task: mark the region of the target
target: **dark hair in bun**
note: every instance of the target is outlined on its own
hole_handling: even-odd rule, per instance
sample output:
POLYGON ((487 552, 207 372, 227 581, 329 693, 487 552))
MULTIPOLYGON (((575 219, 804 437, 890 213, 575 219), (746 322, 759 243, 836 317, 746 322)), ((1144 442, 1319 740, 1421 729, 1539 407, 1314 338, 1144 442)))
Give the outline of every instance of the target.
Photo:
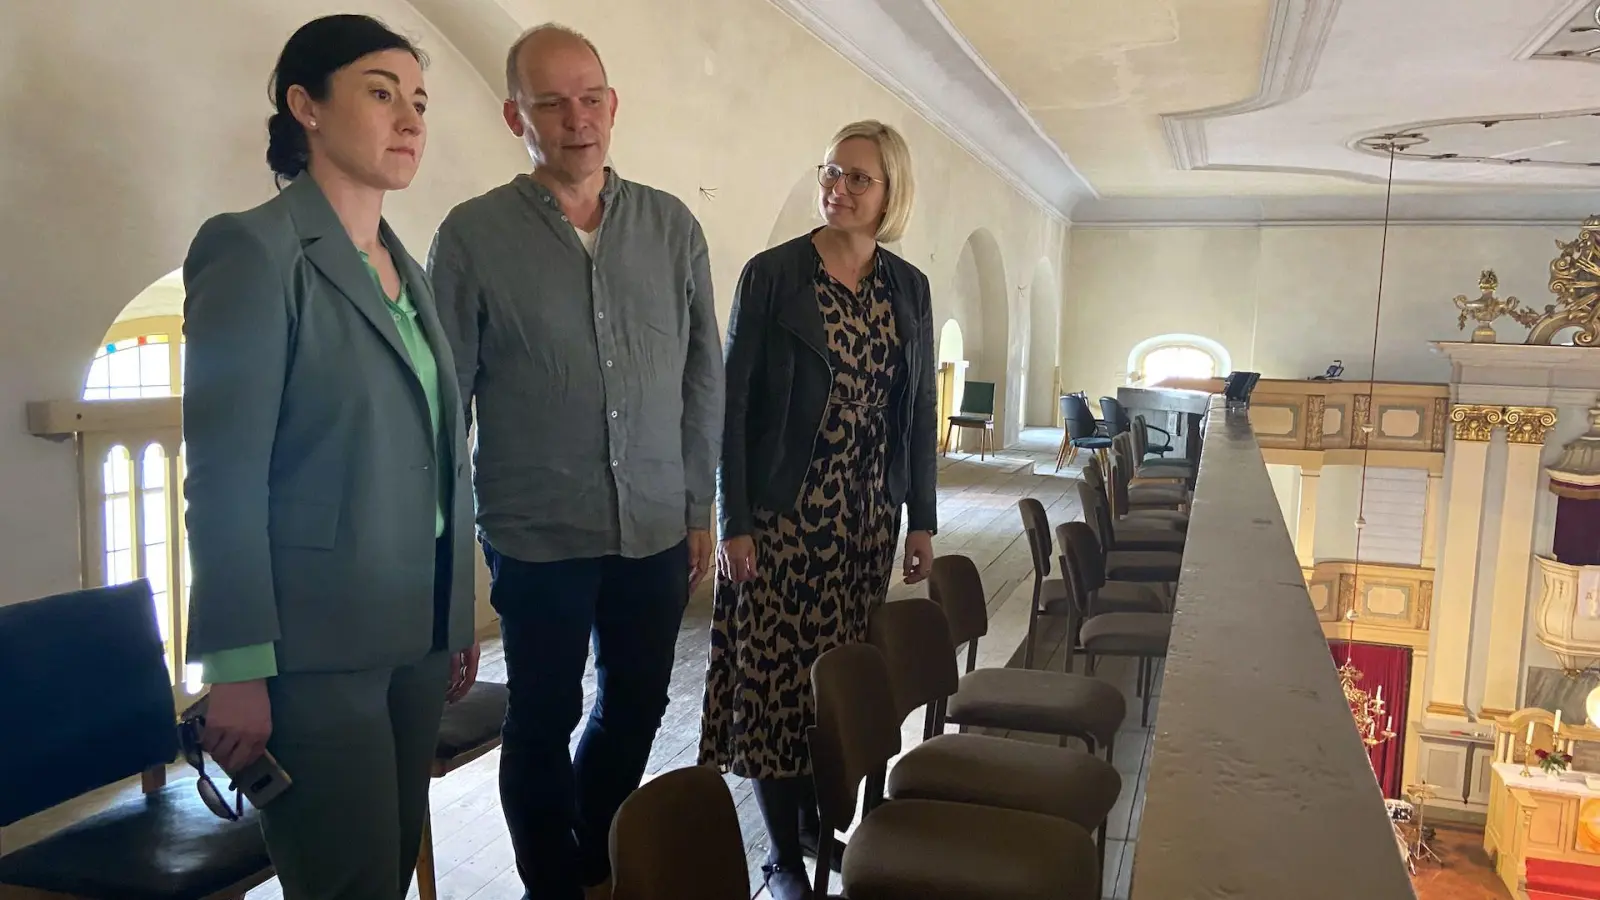
POLYGON ((306 131, 290 110, 287 97, 290 86, 299 85, 314 99, 320 101, 326 98, 331 76, 338 70, 371 53, 397 49, 407 51, 422 64, 426 59, 410 40, 390 29, 377 19, 365 15, 339 14, 315 19, 300 27, 284 45, 273 72, 271 90, 275 111, 267 123, 268 132, 267 163, 281 185, 305 171, 309 162, 309 146, 306 131))

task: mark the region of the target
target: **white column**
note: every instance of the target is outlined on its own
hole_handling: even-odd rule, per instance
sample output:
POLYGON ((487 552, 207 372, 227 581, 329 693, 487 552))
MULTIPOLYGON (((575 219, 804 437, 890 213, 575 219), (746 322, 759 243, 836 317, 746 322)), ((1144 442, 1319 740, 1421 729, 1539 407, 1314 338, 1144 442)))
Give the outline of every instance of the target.
POLYGON ((1297 556, 1302 567, 1312 567, 1315 562, 1315 540, 1317 509, 1321 473, 1320 468, 1309 468, 1302 466, 1300 472, 1299 504, 1295 542, 1297 556))
POLYGON ((1508 715, 1516 710, 1524 647, 1535 511, 1544 438, 1556 420, 1556 410, 1542 407, 1507 407, 1505 416, 1509 446, 1499 536, 1486 535, 1485 545, 1497 553, 1482 715, 1508 715))
POLYGON ((1503 408, 1498 406, 1456 405, 1450 413, 1455 430, 1448 471, 1450 500, 1444 523, 1444 544, 1436 578, 1431 630, 1434 634, 1426 709, 1427 715, 1467 719, 1466 698, 1471 631, 1489 436, 1503 422, 1503 408))

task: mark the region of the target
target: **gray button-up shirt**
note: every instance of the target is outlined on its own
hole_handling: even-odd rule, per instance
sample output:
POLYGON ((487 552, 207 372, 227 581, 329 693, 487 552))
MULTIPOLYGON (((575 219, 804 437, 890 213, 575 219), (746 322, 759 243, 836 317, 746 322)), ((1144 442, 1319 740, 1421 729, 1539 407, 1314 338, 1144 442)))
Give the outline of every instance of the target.
POLYGON ((604 210, 592 261, 554 197, 528 175, 455 207, 440 226, 428 259, 440 316, 454 352, 462 398, 476 401, 475 483, 479 531, 499 553, 530 563, 608 555, 642 558, 673 547, 690 528, 709 528, 724 409, 722 356, 715 316, 706 242, 698 221, 679 198, 609 173, 601 196, 604 210))

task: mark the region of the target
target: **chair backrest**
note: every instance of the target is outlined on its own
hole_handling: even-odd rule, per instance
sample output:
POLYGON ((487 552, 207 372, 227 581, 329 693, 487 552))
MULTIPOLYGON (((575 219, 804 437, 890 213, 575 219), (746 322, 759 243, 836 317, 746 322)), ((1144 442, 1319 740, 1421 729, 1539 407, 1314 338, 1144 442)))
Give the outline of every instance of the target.
POLYGON ((1133 420, 1133 426, 1129 432, 1135 459, 1141 460, 1149 456, 1148 445, 1148 423, 1143 415, 1136 415, 1133 420))
POLYGON ((1086 599, 1089 593, 1099 590, 1106 583, 1103 550, 1088 523, 1074 520, 1057 527, 1057 535, 1063 544, 1063 556, 1074 564, 1078 585, 1086 599))
POLYGON ((1069 440, 1077 440, 1093 436, 1098 425, 1085 397, 1081 394, 1068 394, 1061 397, 1062 414, 1069 440))
POLYGON ((1085 521, 1094 531, 1097 538, 1105 547, 1116 547, 1114 528, 1110 512, 1101 495, 1087 483, 1081 481, 1076 484, 1077 495, 1084 512, 1085 521))
POLYGON ((0 827, 176 758, 178 749, 175 706, 149 583, 142 579, 126 584, 65 593, 0 607, 0 733, 10 736, 0 740, 0 827))
POLYGON ((735 804, 722 776, 713 767, 695 766, 665 772, 636 789, 619 807, 610 830, 610 857, 612 869, 612 897, 616 900, 678 900, 690 896, 707 900, 748 900, 751 892, 741 830, 735 804))
POLYGON ((1017 501, 1034 566, 1036 589, 1040 581, 1051 573, 1051 556, 1052 550, 1048 519, 1042 504, 1036 498, 1026 497, 1017 501))
POLYGON ((980 415, 993 416, 994 410, 996 385, 992 382, 970 381, 964 383, 960 413, 970 415, 980 415))
POLYGON ((1082 618, 1087 618, 1091 609, 1090 597, 1095 588, 1089 584, 1083 561, 1079 558, 1082 554, 1081 541, 1083 532, 1075 530, 1069 526, 1082 526, 1081 521, 1060 524, 1056 529, 1059 547, 1062 575, 1069 601, 1075 613, 1082 618))
POLYGON ((808 732, 819 810, 826 830, 845 828, 855 817, 861 781, 885 766, 901 750, 901 716, 897 716, 888 668, 881 651, 867 642, 837 646, 818 657, 811 670, 811 682, 816 708, 816 723, 808 732))
POLYGON ((1102 396, 1099 401, 1108 430, 1113 436, 1125 433, 1130 429, 1131 423, 1126 409, 1116 397, 1102 396))
POLYGON ((929 594, 932 601, 941 607, 954 645, 968 644, 987 635, 989 625, 986 593, 979 570, 973 560, 963 555, 942 555, 935 558, 929 580, 929 594))
MULTIPOLYGON (((1081 480, 1092 488, 1110 505, 1111 499, 1104 473, 1097 458, 1092 458, 1086 462, 1081 471, 1081 480)), ((1113 515, 1118 511, 1113 510, 1113 515)))
POLYGON ((1114 441, 1113 451, 1110 455, 1110 472, 1107 473, 1113 508, 1120 513, 1125 513, 1130 509, 1129 476, 1128 466, 1120 454, 1116 450, 1114 441))
POLYGON ((882 653, 889 670, 897 716, 902 720, 914 710, 953 695, 958 688, 960 675, 955 656, 956 650, 944 612, 938 604, 926 598, 910 598, 880 604, 869 619, 869 642, 882 653))

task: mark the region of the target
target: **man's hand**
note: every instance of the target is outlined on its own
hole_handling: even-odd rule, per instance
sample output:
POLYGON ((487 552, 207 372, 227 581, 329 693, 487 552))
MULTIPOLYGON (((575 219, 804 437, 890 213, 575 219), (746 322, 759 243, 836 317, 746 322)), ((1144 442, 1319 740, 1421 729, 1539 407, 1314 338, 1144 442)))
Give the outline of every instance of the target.
POLYGON ((480 645, 475 642, 466 649, 452 655, 449 684, 446 696, 447 703, 455 703, 464 697, 476 681, 480 655, 480 645))
POLYGON ((265 678, 248 681, 215 684, 210 687, 201 739, 203 748, 226 773, 240 772, 262 756, 272 729, 270 701, 265 678))
POLYGON ((731 538, 721 542, 718 549, 718 566, 723 576, 735 583, 745 583, 755 578, 755 548, 752 536, 745 535, 731 538))
POLYGON ((931 573, 934 558, 931 533, 927 531, 910 531, 906 537, 903 567, 906 584, 916 584, 928 578, 931 573))
POLYGON ((691 594, 699 585, 711 568, 713 549, 713 542, 710 531, 706 529, 689 529, 687 539, 690 565, 689 580, 689 590, 691 594))

